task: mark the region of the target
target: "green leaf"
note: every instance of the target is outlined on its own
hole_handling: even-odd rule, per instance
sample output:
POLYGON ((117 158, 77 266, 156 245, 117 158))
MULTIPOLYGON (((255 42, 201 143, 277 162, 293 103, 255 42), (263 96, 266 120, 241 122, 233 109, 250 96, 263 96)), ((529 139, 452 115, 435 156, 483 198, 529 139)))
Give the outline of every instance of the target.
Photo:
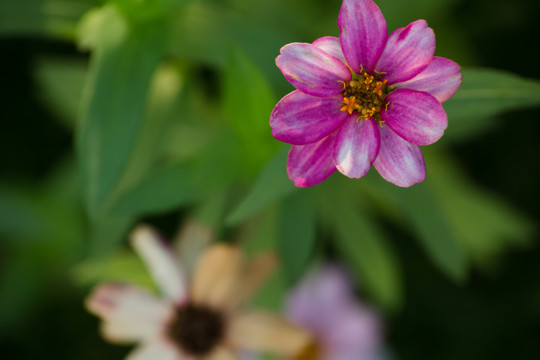
POLYGON ((482 266, 492 265, 500 254, 506 249, 513 246, 526 244, 531 238, 532 230, 534 229, 533 222, 520 212, 512 207, 501 199, 471 182, 451 157, 446 155, 429 152, 426 155, 426 160, 430 165, 430 183, 434 189, 434 193, 452 225, 459 240, 473 261, 482 266))
POLYGON ((40 309, 40 300, 50 281, 54 279, 55 283, 64 276, 65 269, 80 258, 83 250, 86 226, 83 216, 83 210, 79 202, 79 194, 80 186, 78 182, 76 167, 70 162, 56 169, 51 176, 29 186, 18 184, 0 184, 0 232, 3 259, 0 280, 0 297, 2 301, 0 308, 0 332, 10 330, 34 316, 36 310, 40 309))
POLYGON ((341 201, 339 205, 339 212, 333 211, 334 215, 332 220, 334 224, 335 242, 337 249, 359 279, 361 287, 365 289, 378 303, 388 310, 396 310, 400 305, 402 297, 401 279, 396 257, 388 244, 386 236, 373 221, 367 213, 363 213, 358 210, 349 202, 341 201))
POLYGON ((309 192, 298 192, 284 200, 281 209, 279 225, 279 233, 277 246, 286 277, 292 283, 296 282, 303 274, 313 254, 316 243, 316 214, 315 207, 309 192))
POLYGON ((108 256, 97 259, 89 259, 79 264, 72 269, 72 276, 76 283, 85 286, 108 282, 123 282, 137 285, 151 289, 155 289, 155 284, 153 280, 141 259, 135 253, 128 251, 119 251, 108 256))
POLYGON ((42 37, 50 37, 70 40, 74 39, 76 31, 77 23, 86 11, 96 4, 94 0, 73 0, 69 1, 61 0, 2 0, 0 3, 0 34, 11 35, 22 35, 42 37))
POLYGON ((449 126, 447 132, 450 136, 458 136, 474 134, 498 123, 492 117, 503 112, 540 105, 540 82, 524 78, 504 71, 487 69, 464 68, 462 71, 463 75, 463 81, 461 87, 452 98, 443 104, 449 118, 449 126))
POLYGON ((238 153, 235 145, 228 142, 216 144, 201 156, 191 160, 166 166, 151 172, 148 176, 123 194, 111 212, 124 215, 139 215, 168 210, 201 198, 219 189, 227 186, 235 177, 240 170, 236 168, 237 164, 238 153))
POLYGON ((273 84, 281 86, 286 85, 290 87, 282 77, 278 77, 279 71, 275 65, 275 57, 283 45, 294 40, 277 28, 266 27, 263 21, 254 20, 251 16, 235 10, 229 6, 214 2, 194 1, 173 16, 172 28, 168 42, 168 49, 176 56, 222 68, 226 67, 228 51, 232 45, 238 45, 246 52, 248 57, 254 61, 273 84))
POLYGON ((276 150, 279 143, 270 135, 269 118, 276 101, 270 86, 262 73, 241 49, 237 47, 232 47, 228 59, 224 77, 224 92, 225 113, 235 132, 246 149, 245 155, 257 170, 261 162, 265 163, 276 150))
POLYGON ((137 22, 144 22, 157 20, 166 16, 182 7, 193 0, 111 0, 130 20, 137 22))
POLYGON ((444 273, 456 281, 464 281, 467 271, 467 259, 465 251, 461 243, 458 239, 455 230, 442 208, 442 206, 427 183, 419 184, 407 189, 398 188, 390 184, 384 184, 391 190, 404 217, 418 235, 418 240, 432 260, 444 273))
MULTIPOLYGON (((280 216, 278 206, 274 206, 267 209, 244 224, 240 242, 245 253, 251 256, 264 251, 274 251, 278 245, 280 233, 280 216)), ((275 311, 282 311, 283 303, 287 288, 287 280, 284 268, 280 265, 276 270, 272 276, 264 283, 253 299, 254 306, 267 309, 271 309, 275 311)))
MULTIPOLYGON (((88 80, 85 89, 85 101, 83 105, 83 118, 77 132, 77 148, 83 179, 86 206, 92 217, 96 217, 105 210, 120 181, 134 147, 135 139, 139 133, 144 116, 151 79, 163 55, 163 45, 164 29, 161 23, 148 23, 135 27, 130 26, 114 7, 106 6, 100 9, 103 20, 95 23, 101 25, 94 30, 92 44, 96 47, 91 60, 88 80)), ((91 30, 87 24, 82 31, 87 32, 91 30)), ((89 38, 83 33, 82 38, 89 38)))
POLYGON ((288 146, 283 146, 266 165, 263 169, 247 194, 243 199, 231 212, 226 221, 232 225, 237 224, 271 204, 280 199, 293 192, 296 188, 293 183, 289 180, 286 170, 286 164, 288 153, 288 146))
POLYGON ((40 58, 36 65, 35 72, 35 76, 40 90, 39 94, 52 110, 57 112, 64 126, 69 129, 73 128, 79 112, 81 104, 83 88, 88 66, 86 62, 78 59, 62 58, 59 57, 55 58, 40 58))

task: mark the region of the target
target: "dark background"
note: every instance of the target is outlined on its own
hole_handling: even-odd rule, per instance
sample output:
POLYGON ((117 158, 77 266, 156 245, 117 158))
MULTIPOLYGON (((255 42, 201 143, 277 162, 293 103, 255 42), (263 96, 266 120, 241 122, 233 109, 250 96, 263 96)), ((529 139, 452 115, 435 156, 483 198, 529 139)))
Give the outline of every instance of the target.
MULTIPOLYGON (((467 282, 461 286, 452 282, 435 269, 413 240, 396 233, 395 242, 404 269, 406 294, 403 309, 387 318, 387 337, 389 346, 398 359, 471 359, 478 360, 511 359, 515 360, 540 358, 540 245, 534 240, 529 246, 508 251, 491 270, 479 272, 473 269, 467 282)), ((3 180, 39 183, 56 164, 72 152, 72 134, 61 125, 40 101, 32 75, 33 61, 42 54, 58 54, 77 57, 83 56, 70 44, 37 38, 0 38, 0 110, 2 114, 0 125, 0 176, 3 180)), ((534 219, 539 219, 540 149, 540 121, 537 108, 520 110, 504 114, 493 120, 499 124, 494 129, 454 145, 452 150, 476 182, 498 194, 534 219)), ((76 359, 121 358, 127 349, 104 343, 97 334, 98 321, 82 310, 81 299, 86 295, 66 282, 59 281, 50 285, 47 292, 40 295, 37 308, 1 334, 2 357, 13 359, 76 359)), ((540 2, 533 0, 462 1, 448 17, 459 23, 470 38, 477 55, 473 65, 504 69, 531 78, 540 79, 538 16, 540 12, 540 2)), ((0 261, 5 261, 11 253, 0 253, 0 261)))

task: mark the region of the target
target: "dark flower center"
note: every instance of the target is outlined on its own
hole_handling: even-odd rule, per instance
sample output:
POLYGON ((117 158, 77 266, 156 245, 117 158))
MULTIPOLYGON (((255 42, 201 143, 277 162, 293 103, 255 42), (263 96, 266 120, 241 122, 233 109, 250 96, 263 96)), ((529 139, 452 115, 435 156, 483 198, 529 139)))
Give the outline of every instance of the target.
POLYGON ((177 309, 174 319, 170 323, 167 331, 169 338, 173 340, 181 349, 190 355, 197 356, 203 356, 209 354, 222 339, 225 332, 224 319, 222 314, 210 308, 198 305, 188 304, 177 309))
POLYGON ((367 119, 375 117, 380 121, 379 114, 382 108, 389 104, 385 100, 386 95, 391 92, 390 87, 386 85, 386 80, 380 81, 380 74, 372 75, 364 72, 360 75, 354 74, 353 79, 349 82, 343 82, 344 88, 342 91, 343 99, 343 105, 340 111, 345 111, 351 114, 356 111, 360 117, 367 119))
POLYGON ((302 350, 299 354, 294 357, 294 360, 318 360, 321 358, 320 349, 316 342, 312 342, 302 350))

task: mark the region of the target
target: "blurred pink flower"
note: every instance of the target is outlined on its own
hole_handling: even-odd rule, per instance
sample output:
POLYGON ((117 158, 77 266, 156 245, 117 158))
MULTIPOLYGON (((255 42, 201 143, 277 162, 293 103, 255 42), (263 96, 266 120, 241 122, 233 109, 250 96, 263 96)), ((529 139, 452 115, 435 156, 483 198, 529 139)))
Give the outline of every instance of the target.
POLYGON ((239 249, 231 245, 217 244, 210 246, 203 252, 194 269, 191 284, 187 283, 184 269, 170 250, 150 227, 142 226, 133 231, 132 244, 148 267, 163 296, 158 298, 151 293, 135 286, 124 284, 105 284, 98 286, 88 298, 86 303, 87 309, 102 319, 102 334, 107 340, 117 343, 139 342, 139 346, 127 356, 129 360, 239 360, 238 350, 254 351, 266 351, 282 356, 294 356, 311 341, 308 334, 279 316, 267 312, 243 309, 241 305, 250 297, 275 266, 275 257, 270 253, 264 253, 249 261, 243 258, 239 249))
POLYGON ((435 56, 435 34, 424 20, 418 20, 387 35, 386 20, 373 0, 344 0, 338 18, 340 37, 322 37, 311 43, 291 43, 282 48, 275 62, 286 78, 297 89, 284 97, 275 107, 270 118, 273 136, 280 141, 292 144, 287 164, 288 175, 297 187, 306 187, 316 185, 323 181, 337 169, 349 178, 359 178, 365 175, 373 165, 384 179, 398 186, 408 187, 425 179, 425 165, 419 146, 432 144, 442 136, 447 126, 447 116, 441 104, 452 96, 461 84, 460 67, 453 61, 435 56))
POLYGON ((292 358, 296 360, 372 360, 381 359, 382 325, 380 319, 373 310, 357 301, 352 292, 352 283, 343 270, 335 265, 327 265, 313 272, 306 278, 290 293, 287 303, 287 315, 296 324, 311 332, 315 340, 311 347, 306 347, 302 355, 292 358))

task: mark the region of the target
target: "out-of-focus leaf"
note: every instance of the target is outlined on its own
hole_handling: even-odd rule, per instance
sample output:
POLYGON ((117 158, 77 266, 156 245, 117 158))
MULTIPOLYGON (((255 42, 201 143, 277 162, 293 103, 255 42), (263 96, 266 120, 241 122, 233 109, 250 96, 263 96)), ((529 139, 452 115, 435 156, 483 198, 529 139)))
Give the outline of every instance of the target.
MULTIPOLYGON (((271 206, 242 225, 243 229, 240 241, 244 251, 249 257, 264 251, 275 251, 279 242, 280 231, 279 206, 271 206)), ((285 272, 282 266, 279 266, 274 273, 262 286, 255 296, 253 302, 255 306, 280 311, 282 310, 283 302, 287 287, 287 280, 285 272)))
MULTIPOLYGON (((139 133, 144 116, 148 93, 153 73, 156 69, 163 54, 164 26, 159 23, 146 23, 137 27, 130 26, 113 6, 103 6, 102 11, 103 21, 98 22, 101 26, 95 29, 95 48, 91 61, 88 80, 85 89, 85 100, 83 106, 83 118, 77 132, 77 148, 85 192, 85 201, 89 214, 95 218, 106 209, 111 198, 117 188, 134 148, 135 140, 139 133)), ((91 28, 85 27, 84 31, 89 32, 91 28)))
POLYGON ((460 241, 438 198, 433 194, 433 189, 431 189, 427 183, 418 184, 408 189, 398 188, 388 182, 384 187, 395 197, 396 203, 405 219, 417 234, 418 240, 432 260, 444 273, 456 281, 463 281, 466 276, 468 265, 466 254, 460 241))
POLYGON ((293 283, 301 277, 305 270, 314 251, 316 236, 316 213, 314 204, 310 192, 305 191, 303 192, 298 192, 284 200, 281 207, 280 218, 280 228, 277 246, 286 277, 289 281, 293 283))
POLYGON ((230 224, 236 224, 244 220, 279 199, 291 193, 296 189, 293 183, 289 180, 285 169, 288 152, 288 146, 283 146, 266 165, 243 200, 232 210, 226 221, 230 224))
POLYGON ((79 112, 82 98, 82 91, 87 71, 87 63, 80 60, 61 58, 43 58, 38 61, 36 65, 35 75, 40 90, 39 93, 52 110, 57 112, 61 121, 67 128, 72 129, 79 112))
POLYGON ((11 331, 17 327, 17 324, 23 322, 35 314, 36 300, 40 298, 40 293, 46 290, 46 280, 48 273, 43 271, 44 263, 36 259, 36 252, 23 249, 16 249, 18 251, 8 252, 6 258, 1 266, 0 279, 0 298, 2 302, 0 309, 0 333, 11 331))
POLYGON ((26 35, 31 36, 59 38, 72 40, 75 36, 77 23, 84 13, 97 3, 93 0, 2 0, 0 3, 0 36, 5 35, 26 35))
POLYGON ((435 2, 428 0, 417 0, 409 2, 406 2, 398 0, 380 0, 375 2, 380 6, 388 25, 389 30, 392 31, 396 28, 405 26, 409 23, 418 19, 431 19, 440 15, 446 14, 450 8, 457 0, 440 0, 435 2))
POLYGON ((448 135, 452 137, 474 134, 496 124, 493 117, 503 112, 528 107, 540 105, 540 81, 528 79, 506 72, 498 70, 474 68, 463 68, 463 81, 460 88, 452 98, 443 104, 449 118, 448 135))
POLYGON ((106 256, 118 248, 119 244, 125 237, 128 230, 133 224, 134 218, 126 215, 108 214, 92 220, 87 231, 88 247, 87 252, 91 257, 98 258, 106 256))
POLYGON ((161 64, 154 74, 149 91, 147 108, 138 136, 136 136, 132 150, 118 186, 113 202, 127 190, 134 186, 147 176, 155 167, 157 162, 162 163, 166 161, 162 156, 166 150, 167 134, 181 123, 183 113, 180 107, 180 101, 183 94, 184 80, 183 71, 175 61, 168 61, 161 64))
POLYGON ((162 18, 194 0, 112 0, 118 7, 130 20, 138 22, 143 22, 155 20, 159 18, 162 18))
POLYGON ((194 200, 199 199, 223 187, 227 186, 230 182, 240 171, 236 168, 238 155, 236 145, 227 142, 211 147, 203 156, 184 162, 167 166, 152 172, 144 179, 124 194, 118 201, 113 210, 114 213, 126 215, 137 215, 168 210, 194 200))
POLYGON ((335 235, 335 244, 341 255, 359 279, 361 287, 365 289, 375 300, 388 310, 394 310, 400 305, 402 298, 401 278, 397 260, 387 242, 386 236, 373 221, 369 214, 359 210, 350 197, 342 197, 341 200, 335 198, 328 202, 327 206, 332 205, 332 209, 326 209, 325 215, 330 217, 333 224, 333 231, 335 235), (333 210, 339 207, 339 211, 333 210))
POLYGON ((142 261, 134 252, 128 251, 119 251, 104 258, 87 260, 79 264, 72 269, 72 275, 76 283, 84 286, 108 282, 123 282, 140 286, 151 289, 155 289, 155 285, 148 271, 142 261))
POLYGON ((168 48, 175 55, 219 67, 225 67, 228 51, 231 45, 237 45, 247 52, 248 57, 261 68, 266 77, 276 85, 283 85, 287 82, 275 75, 279 73, 275 65, 274 60, 283 44, 296 40, 276 29, 264 26, 264 22, 256 21, 250 17, 222 4, 197 1, 186 6, 173 17, 172 28, 168 41, 168 48))
POLYGON ((489 266, 503 250, 511 246, 525 244, 530 238, 533 227, 532 221, 515 209, 494 195, 475 185, 467 178, 449 156, 428 152, 425 160, 430 163, 430 183, 433 187, 435 195, 452 224, 457 236, 472 259, 480 265, 489 266))
POLYGON ((45 287, 48 282, 63 275, 63 271, 82 256, 84 235, 86 227, 83 216, 82 204, 78 202, 79 186, 74 164, 70 163, 56 170, 51 177, 43 180, 36 186, 11 185, 1 184, 0 189, 0 234, 3 240, 1 244, 2 262, 0 266, 0 296, 2 303, 0 310, 0 331, 11 329, 26 318, 32 317, 39 306, 40 292, 47 291, 45 287))
POLYGON ((260 162, 266 162, 280 144, 271 136, 269 124, 270 113, 277 102, 265 77, 240 48, 232 46, 225 71, 224 82, 224 91, 225 113, 235 132, 245 148, 245 157, 249 164, 253 164, 254 169, 258 169, 260 162))

